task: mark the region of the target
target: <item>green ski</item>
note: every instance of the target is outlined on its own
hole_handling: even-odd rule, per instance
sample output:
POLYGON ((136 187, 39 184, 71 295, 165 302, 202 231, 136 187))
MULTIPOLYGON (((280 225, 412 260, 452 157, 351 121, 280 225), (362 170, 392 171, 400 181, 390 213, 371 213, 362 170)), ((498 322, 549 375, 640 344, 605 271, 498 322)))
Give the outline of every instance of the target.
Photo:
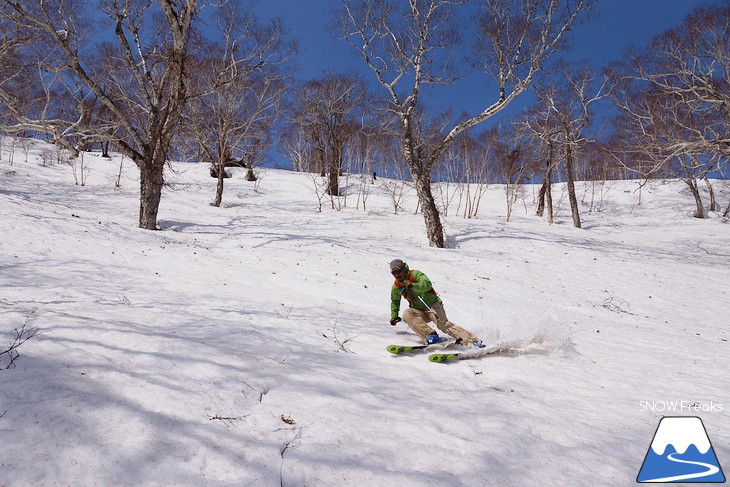
POLYGON ((445 339, 440 342, 432 344, 412 345, 390 345, 386 348, 389 353, 396 354, 400 354, 414 352, 419 352, 427 350, 438 350, 450 347, 459 343, 450 339, 445 339))
POLYGON ((481 347, 477 348, 473 347, 458 351, 453 351, 449 353, 436 353, 429 355, 429 361, 437 363, 444 363, 457 360, 462 360, 483 357, 505 349, 498 346, 492 346, 490 347, 481 347))
POLYGON ((439 363, 443 363, 454 359, 461 355, 460 353, 439 353, 437 354, 431 354, 429 357, 429 361, 439 363))
POLYGON ((398 354, 421 350, 425 349, 429 347, 429 345, 419 345, 407 346, 395 345, 391 345, 387 347, 387 351, 393 354, 398 354))

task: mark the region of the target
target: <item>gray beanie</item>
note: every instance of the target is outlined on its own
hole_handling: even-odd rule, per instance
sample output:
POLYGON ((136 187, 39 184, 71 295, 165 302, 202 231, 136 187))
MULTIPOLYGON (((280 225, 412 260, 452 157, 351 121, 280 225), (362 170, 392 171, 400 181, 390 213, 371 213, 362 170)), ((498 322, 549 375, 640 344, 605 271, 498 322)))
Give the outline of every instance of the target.
POLYGON ((396 259, 390 262, 390 269, 391 273, 397 272, 403 269, 407 268, 407 266, 405 262, 404 262, 400 259, 396 259))

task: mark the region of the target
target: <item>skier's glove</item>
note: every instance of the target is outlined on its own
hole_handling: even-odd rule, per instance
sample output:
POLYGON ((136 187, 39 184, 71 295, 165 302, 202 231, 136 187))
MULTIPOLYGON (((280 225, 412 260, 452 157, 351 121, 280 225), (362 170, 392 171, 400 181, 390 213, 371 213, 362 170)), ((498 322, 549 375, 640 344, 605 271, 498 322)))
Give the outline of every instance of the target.
POLYGON ((401 321, 401 318, 399 317, 394 317, 396 318, 391 318, 390 322, 391 326, 395 326, 397 323, 401 321))

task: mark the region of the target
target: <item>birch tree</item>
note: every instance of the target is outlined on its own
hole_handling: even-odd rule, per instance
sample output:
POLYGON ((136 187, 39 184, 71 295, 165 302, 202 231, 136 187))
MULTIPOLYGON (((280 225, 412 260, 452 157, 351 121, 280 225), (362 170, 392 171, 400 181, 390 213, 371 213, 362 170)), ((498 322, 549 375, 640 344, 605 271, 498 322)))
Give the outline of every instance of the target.
POLYGON ((560 132, 560 128, 556 121, 556 112, 548 107, 544 102, 550 100, 554 95, 551 90, 539 92, 537 105, 531 109, 528 113, 520 122, 530 139, 531 150, 536 157, 536 165, 541 167, 543 182, 538 193, 538 202, 535 216, 543 217, 547 208, 546 221, 551 224, 554 222, 554 209, 552 195, 552 181, 554 172, 558 165, 558 156, 556 148, 556 138, 560 132))
POLYGON ((182 118, 182 135, 195 140, 200 150, 213 165, 213 173, 217 175, 215 198, 211 205, 218 207, 222 203, 226 165, 236 158, 251 170, 256 160, 270 145, 272 127, 279 117, 286 86, 281 67, 293 54, 295 48, 284 41, 285 28, 278 18, 264 25, 260 23, 250 10, 241 12, 230 4, 218 10, 215 19, 220 39, 205 46, 204 53, 192 61, 196 75, 191 81, 191 96, 182 118))
POLYGON ((115 146, 134 161, 140 172, 140 194, 139 227, 146 229, 156 229, 168 148, 187 96, 187 57, 194 23, 200 8, 197 0, 160 0, 156 2, 129 0, 105 0, 97 4, 78 0, 27 0, 23 2, 1 0, 0 16, 10 22, 18 29, 33 35, 24 48, 35 52, 36 67, 56 90, 70 94, 77 102, 79 108, 73 117, 58 119, 18 120, 21 124, 38 131, 49 133, 55 142, 74 150, 79 148, 71 142, 75 136, 111 139, 115 146), (83 101, 94 98, 108 109, 110 126, 89 125, 83 108, 83 101), (105 40, 97 45, 95 36, 105 40))
POLYGON ((294 97, 295 108, 291 123, 309 142, 321 175, 327 178, 327 194, 335 197, 340 196, 339 178, 343 167, 346 143, 360 128, 359 120, 363 119, 363 112, 366 88, 363 80, 355 75, 328 73, 320 78, 308 81, 299 87, 294 97))
POLYGON ((497 126, 486 132, 487 142, 491 148, 492 156, 500 178, 503 181, 507 207, 506 221, 509 222, 514 204, 524 194, 524 183, 532 172, 531 161, 527 160, 524 151, 525 139, 520 127, 511 123, 497 126))
POLYGON ((694 218, 704 218, 706 213, 700 192, 699 182, 704 181, 712 189, 707 177, 711 172, 719 171, 724 158, 723 154, 708 150, 710 145, 698 142, 711 123, 707 118, 708 113, 694 112, 676 97, 652 90, 624 91, 620 98, 621 116, 615 118, 615 126, 620 136, 616 137, 612 151, 618 160, 641 178, 672 177, 683 180, 693 196, 695 203, 694 218))
POLYGON ((466 0, 343 0, 343 9, 339 17, 342 37, 349 42, 374 74, 378 82, 388 95, 391 103, 390 112, 400 126, 401 151, 411 174, 422 210, 429 244, 436 247, 444 247, 444 235, 440 215, 431 190, 432 168, 459 134, 497 114, 529 88, 547 60, 560 48, 566 35, 590 7, 587 0, 485 0, 481 2, 483 10, 477 21, 476 69, 495 80, 496 89, 493 98, 474 115, 447 128, 434 143, 427 144, 414 133, 414 115, 421 106, 423 89, 432 85, 453 85, 463 73, 455 68, 460 56, 466 57, 469 42, 462 39, 460 26, 453 19, 456 11, 466 4, 466 0))
POLYGON ((614 99, 621 113, 616 121, 625 136, 620 139, 622 151, 628 158, 615 153, 617 159, 643 176, 660 173, 673 175, 685 181, 694 196, 696 204, 694 216, 700 218, 705 215, 697 183, 710 173, 719 170, 730 158, 730 50, 730 34, 730 6, 698 7, 688 15, 680 25, 653 38, 646 49, 635 49, 627 51, 623 62, 613 67, 619 88, 614 99))
POLYGON ((705 117, 705 130, 689 132, 684 140, 675 140, 666 148, 680 153, 689 149, 716 153, 730 158, 730 41, 730 6, 719 6, 698 7, 691 12, 678 27, 671 29, 652 39, 647 49, 627 52, 627 60, 623 67, 623 77, 649 87, 657 94, 684 106, 686 110, 705 117))
POLYGON ((548 100, 549 109, 555 111, 559 128, 559 139, 562 144, 568 193, 574 227, 581 228, 581 221, 574 180, 575 168, 579 149, 587 140, 584 131, 591 118, 590 109, 592 104, 608 96, 609 92, 608 83, 605 78, 597 88, 593 85, 593 74, 587 71, 579 71, 571 74, 566 71, 564 77, 566 84, 561 97, 555 100, 548 100))

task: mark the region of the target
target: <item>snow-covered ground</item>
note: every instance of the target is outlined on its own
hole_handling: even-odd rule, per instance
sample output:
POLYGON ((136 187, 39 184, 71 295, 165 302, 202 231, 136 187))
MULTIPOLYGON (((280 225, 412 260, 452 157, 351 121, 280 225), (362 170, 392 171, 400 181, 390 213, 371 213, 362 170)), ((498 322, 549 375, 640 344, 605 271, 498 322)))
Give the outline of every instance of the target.
MULTIPOLYGON (((504 188, 494 185, 485 194, 477 219, 444 218, 449 249, 429 248, 412 192, 405 198, 406 211, 395 214, 382 187, 374 185, 366 211, 349 208, 319 212, 309 176, 265 168, 258 186, 244 180, 243 169, 226 182, 223 208, 210 207, 215 185, 206 164, 175 164, 162 200, 158 232, 138 229, 138 172, 127 158, 122 167, 121 188, 114 188, 120 161, 86 153, 87 186, 75 185, 70 165, 40 165, 51 149, 39 143, 9 160, 7 138, 0 165, 0 352, 24 323, 42 332, 22 344, 11 369, 8 354, 0 356, 0 486, 507 486, 632 486, 662 415, 701 416, 721 466, 730 467, 730 350, 728 324, 730 297, 730 225, 713 212, 707 220, 692 219, 693 201, 679 182, 653 183, 642 189, 640 206, 635 182, 608 182, 600 213, 582 210, 584 229, 572 228, 566 197, 554 225, 534 216, 533 189, 529 187, 507 224, 504 188), (478 359, 444 364, 430 363, 426 355, 392 356, 385 346, 418 342, 406 325, 389 326, 390 259, 402 258, 431 278, 452 321, 478 334, 487 343, 511 350, 478 359)), ((717 182, 720 204, 727 205, 730 189, 717 182)))

